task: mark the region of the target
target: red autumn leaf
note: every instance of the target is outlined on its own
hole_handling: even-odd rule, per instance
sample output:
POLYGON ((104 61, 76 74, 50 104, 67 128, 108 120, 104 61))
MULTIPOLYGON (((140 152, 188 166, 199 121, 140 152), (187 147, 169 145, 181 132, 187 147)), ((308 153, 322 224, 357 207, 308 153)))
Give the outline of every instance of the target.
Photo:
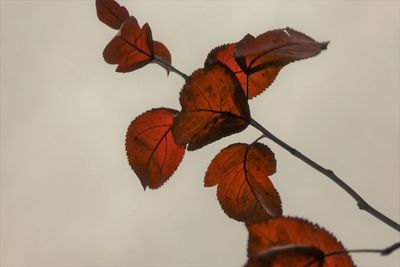
POLYGON ((283 266, 294 267, 298 266, 305 267, 323 267, 323 263, 324 253, 320 249, 310 246, 291 244, 293 245, 289 245, 275 246, 257 254, 256 256, 249 259, 245 266, 246 267, 260 267, 267 266, 272 267, 277 266, 281 267, 283 266), (293 261, 295 261, 295 265, 293 265, 293 261))
POLYGON ((217 191, 217 196, 222 208, 228 216, 236 220, 248 223, 261 222, 273 217, 282 215, 281 201, 278 193, 269 179, 269 176, 276 172, 276 161, 273 153, 266 145, 259 143, 251 144, 253 145, 238 143, 229 146, 218 153, 209 166, 205 176, 205 186, 213 186, 218 184, 217 191))
POLYGON ((132 16, 126 19, 117 35, 112 39, 103 51, 103 56, 106 62, 110 64, 118 64, 116 71, 119 72, 129 72, 141 68, 149 63, 154 62, 159 64, 169 72, 169 66, 171 63, 171 54, 164 44, 158 41, 153 41, 150 27, 147 23, 141 28, 135 18, 132 16))
POLYGON ((319 43, 307 36, 289 28, 284 29, 274 30, 260 35, 256 38, 248 34, 240 42, 223 45, 212 50, 208 56, 205 65, 212 64, 217 61, 225 64, 233 71, 240 82, 243 90, 247 94, 249 99, 253 98, 261 93, 272 84, 282 67, 294 61, 314 56, 320 53, 321 49, 326 49, 327 43, 319 43))
POLYGON ((140 180, 145 190, 147 186, 152 189, 156 189, 163 185, 166 180, 172 175, 182 160, 185 150, 185 146, 176 144, 171 133, 171 127, 173 122, 173 118, 178 112, 174 110, 165 108, 157 108, 144 113, 133 120, 128 129, 125 143, 128 160, 130 165, 140 180))
POLYGON ((195 71, 187 80, 180 94, 180 102, 183 110, 176 116, 172 129, 176 142, 180 144, 188 144, 188 150, 195 150, 200 148, 223 137, 242 131, 248 126, 250 119, 250 113, 248 104, 239 83, 230 69, 222 64, 218 63, 205 68, 195 71))
POLYGON ((147 23, 141 28, 140 28, 136 19, 131 15, 123 24, 119 32, 109 43, 103 51, 103 55, 106 62, 110 64, 118 64, 116 71, 119 72, 129 72, 140 68, 146 65, 152 61, 154 57, 153 43, 151 29, 147 23))
POLYGON ((166 69, 167 73, 171 72, 170 71, 170 69, 169 65, 171 65, 171 55, 169 51, 166 46, 162 43, 158 41, 153 41, 154 53, 155 58, 159 59, 156 61, 155 62, 159 64, 161 66, 166 69), (167 63, 168 65, 163 64, 163 62, 167 63))
POLYGON ((129 13, 125 7, 118 4, 116 1, 112 0, 96 0, 96 5, 97 15, 100 21, 101 21, 110 27, 114 29, 119 29, 125 20, 129 17, 129 13))
POLYGON ((284 28, 286 29, 273 30, 260 35, 255 38, 251 36, 247 36, 240 41, 235 48, 234 52, 234 56, 237 62, 244 72, 250 74, 269 67, 282 66, 282 64, 287 64, 294 61, 304 59, 318 55, 322 50, 327 48, 327 42, 321 43, 317 42, 303 33, 294 30, 290 28, 284 28))
POLYGON ((235 47, 236 47, 236 43, 232 43, 226 45, 220 46, 212 50, 208 56, 205 65, 213 64, 218 61, 225 64, 232 70, 239 81, 244 92, 246 95, 246 85, 248 82, 248 98, 251 99, 256 96, 263 92, 266 88, 270 86, 275 79, 281 68, 282 67, 271 68, 267 68, 252 74, 248 76, 243 72, 233 56, 233 52, 235 47))
POLYGON ((296 267, 304 267, 311 263, 310 267, 322 266, 327 267, 341 266, 342 267, 353 267, 354 265, 349 255, 345 254, 339 254, 327 257, 322 257, 322 255, 338 251, 344 250, 343 246, 334 236, 324 229, 303 219, 288 217, 282 217, 269 220, 259 224, 251 224, 247 225, 249 233, 248 248, 248 253, 249 261, 247 266, 296 267))

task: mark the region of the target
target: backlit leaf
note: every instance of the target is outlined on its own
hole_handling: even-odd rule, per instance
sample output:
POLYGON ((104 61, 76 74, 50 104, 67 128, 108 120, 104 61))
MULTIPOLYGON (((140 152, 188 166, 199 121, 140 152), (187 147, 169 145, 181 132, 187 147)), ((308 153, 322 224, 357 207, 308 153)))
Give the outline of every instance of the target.
POLYGON ((293 244, 291 245, 287 245, 275 246, 257 254, 257 255, 249 259, 245 267, 265 267, 263 266, 275 267, 273 266, 280 267, 284 266, 291 267, 323 267, 323 261, 324 253, 319 249, 312 246, 309 246, 293 244))
POLYGON ((187 80, 180 94, 180 102, 183 110, 176 116, 172 129, 175 139, 178 144, 188 144, 188 150, 195 150, 221 138, 244 130, 249 125, 250 115, 249 107, 239 83, 230 69, 223 64, 217 63, 206 68, 195 71, 187 80))
POLYGON ((154 61, 157 63, 161 66, 166 69, 166 70, 169 75, 170 70, 168 66, 169 65, 171 64, 171 55, 169 51, 166 46, 162 43, 158 41, 153 41, 154 52, 154 56, 160 60, 158 61, 154 61), (167 65, 166 65, 160 62, 164 62, 169 64, 167 65))
POLYGON ((208 56, 205 65, 213 64, 216 62, 220 62, 226 65, 233 71, 240 82, 243 90, 248 97, 250 99, 262 93, 266 88, 270 86, 277 76, 282 67, 294 61, 314 56, 320 53, 321 49, 326 49, 327 43, 319 43, 307 36, 290 28, 286 28, 267 32, 256 37, 248 34, 239 42, 225 45, 213 49, 208 56), (248 93, 246 92, 247 87, 248 93))
POLYGON ((266 88, 272 84, 281 68, 282 67, 271 68, 267 68, 259 71, 250 75, 246 75, 237 63, 233 55, 234 48, 236 47, 236 43, 233 43, 221 46, 220 46, 212 50, 208 56, 206 61, 205 66, 219 62, 223 63, 229 67, 234 73, 236 77, 239 81, 244 92, 246 95, 246 85, 248 82, 248 98, 250 99, 254 97, 263 92, 266 88))
POLYGON ((136 19, 131 15, 123 24, 119 32, 110 42, 103 51, 103 55, 106 62, 110 64, 118 64, 116 71, 119 72, 129 72, 140 68, 146 65, 152 61, 154 57, 153 41, 150 26, 147 24, 140 28, 136 19))
POLYGON ((275 218, 259 224, 251 224, 247 225, 249 233, 248 248, 248 254, 249 260, 246 266, 297 267, 303 267, 307 266, 314 267, 320 266, 329 267, 334 267, 338 266, 345 267, 353 267, 354 265, 349 255, 345 254, 339 254, 327 257, 323 257, 323 255, 334 252, 344 250, 343 246, 334 236, 324 229, 303 219, 288 217, 283 217, 279 218, 275 218))
POLYGON ((116 1, 112 0, 96 0, 96 5, 97 15, 100 21, 101 21, 110 27, 114 29, 119 29, 123 23, 129 16, 129 14, 127 10, 124 6, 119 5, 116 1))
POLYGON ((185 150, 185 145, 177 145, 174 141, 171 131, 171 127, 173 122, 173 118, 178 112, 174 110, 165 108, 158 108, 146 112, 136 118, 130 125, 127 132, 125 145, 128 159, 130 165, 140 180, 144 190, 147 186, 152 189, 159 188, 174 172, 182 160, 185 150))
POLYGON ((284 28, 286 29, 273 30, 260 35, 255 38, 246 36, 236 46, 234 50, 234 56, 238 64, 244 72, 250 74, 269 67, 281 66, 297 60, 305 59, 319 54, 322 49, 326 49, 328 43, 321 43, 317 42, 303 33, 294 30, 290 28, 284 28))
POLYGON ((273 217, 282 215, 281 201, 278 193, 269 179, 269 176, 276 172, 276 163, 273 152, 265 145, 260 143, 256 143, 251 145, 239 143, 229 146, 219 152, 212 161, 208 168, 205 177, 205 186, 213 186, 218 184, 217 191, 217 196, 222 208, 228 216, 236 220, 249 223, 256 222, 261 222, 273 217))

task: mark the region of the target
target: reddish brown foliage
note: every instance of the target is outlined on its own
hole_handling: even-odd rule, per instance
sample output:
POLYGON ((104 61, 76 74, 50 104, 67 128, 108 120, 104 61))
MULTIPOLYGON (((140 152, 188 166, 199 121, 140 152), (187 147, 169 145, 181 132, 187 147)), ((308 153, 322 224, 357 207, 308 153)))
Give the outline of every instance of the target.
POLYGON ((290 28, 286 28, 267 32, 256 37, 248 34, 239 42, 221 46, 212 50, 208 56, 205 65, 212 64, 218 61, 227 65, 233 71, 240 82, 243 90, 248 97, 250 99, 263 92, 275 79, 281 68, 291 62, 302 59, 314 56, 320 53, 321 49, 325 49, 328 43, 319 43, 307 36, 290 28), (246 92, 247 87, 248 93, 246 92))
MULTIPOLYGON (((169 64, 171 64, 171 55, 169 51, 166 46, 162 43, 158 41, 153 41, 154 52, 154 56, 163 62, 165 62, 169 64)), ((159 62, 160 61, 156 61, 156 62, 166 69, 167 73, 170 71, 167 65, 164 64, 159 62)))
POLYGON ((289 245, 278 245, 268 249, 258 254, 254 258, 250 258, 244 267, 308 267, 323 267, 324 265, 323 261, 324 253, 317 248, 311 246, 307 246, 295 244, 291 244, 289 245))
POLYGON ((97 15, 100 21, 101 21, 110 27, 114 29, 119 29, 125 20, 129 17, 129 13, 125 7, 120 5, 116 2, 113 0, 96 0, 96 5, 97 15))
POLYGON ((276 161, 272 152, 265 144, 257 143, 250 145, 238 143, 231 145, 220 151, 212 161, 205 175, 205 186, 213 186, 218 184, 217 195, 220 203, 223 209, 228 216, 236 220, 249 223, 254 222, 260 222, 265 220, 282 214, 280 196, 269 179, 269 176, 276 172, 276 161))
MULTIPOLYGON (((104 49, 103 55, 106 62, 118 65, 116 71, 127 72, 138 69, 152 62, 158 63, 168 71, 173 70, 187 80, 180 94, 181 112, 165 108, 152 109, 139 116, 130 124, 126 136, 126 151, 129 163, 139 178, 143 188, 157 189, 164 184, 174 172, 182 160, 187 143, 189 150, 195 150, 224 137, 244 130, 249 124, 251 120, 247 99, 252 98, 263 92, 274 80, 282 67, 291 62, 314 56, 327 47, 327 43, 319 43, 307 36, 289 28, 270 31, 255 37, 248 34, 240 42, 223 45, 212 50, 208 56, 204 68, 196 71, 189 77, 171 66, 171 54, 163 43, 153 40, 151 30, 147 23, 140 27, 135 17, 130 16, 126 8, 111 0, 96 0, 97 17, 107 25, 119 31, 104 49)), ((205 186, 217 186, 217 196, 222 208, 229 217, 247 223, 249 234, 247 266, 295 267, 318 266, 332 267, 336 266, 349 267, 354 266, 348 254, 343 254, 326 257, 326 254, 343 250, 343 246, 327 231, 302 219, 278 217, 282 215, 281 201, 278 193, 268 177, 276 172, 276 162, 273 152, 264 144, 255 142, 249 145, 241 143, 232 144, 219 152, 211 162, 205 176, 205 186)))
POLYGON ((185 146, 176 144, 171 133, 171 128, 173 121, 173 116, 177 114, 177 111, 165 108, 158 108, 146 112, 136 118, 129 126, 126 136, 126 151, 129 163, 139 178, 144 189, 148 186, 151 189, 159 188, 174 172, 182 160, 185 150, 185 146))
POLYGON ((338 251, 344 250, 343 245, 332 235, 324 229, 303 219, 286 217, 282 217, 269 220, 263 223, 257 224, 251 224, 247 226, 249 232, 248 251, 249 260, 246 266, 297 267, 303 267, 307 266, 314 267, 320 266, 329 267, 334 267, 338 266, 345 267, 351 267, 355 265, 347 254, 340 254, 323 258, 322 255, 338 251), (311 265, 306 265, 312 263, 311 265))
POLYGON ((123 24, 119 32, 110 42, 103 51, 103 55, 106 62, 110 64, 118 64, 116 71, 119 72, 129 72, 140 68, 146 65, 152 61, 154 57, 153 41, 152 39, 151 30, 148 24, 144 24, 143 29, 139 27, 137 20, 133 17, 129 17, 123 24))
POLYGON ((222 64, 218 63, 205 68, 195 71, 186 82, 180 94, 180 102, 183 109, 174 120, 174 124, 172 129, 176 142, 180 144, 188 144, 188 150, 195 150, 221 138, 244 130, 248 125, 250 118, 249 106, 238 82, 231 70, 222 64))
POLYGON ((109 42, 103 52, 103 56, 106 62, 110 64, 118 64, 116 72, 129 72, 141 68, 151 62, 159 64, 169 72, 169 66, 171 63, 171 54, 165 45, 158 41, 153 41, 150 26, 146 23, 141 29, 135 17, 130 16, 125 7, 121 6, 113 0, 96 0, 97 15, 100 20, 112 28, 116 29, 120 29, 116 36, 109 42))
POLYGON ((264 69, 250 75, 246 75, 237 63, 233 56, 233 52, 236 46, 236 42, 231 44, 224 45, 216 48, 211 51, 207 58, 205 65, 213 64, 218 61, 226 65, 234 72, 236 77, 239 81, 244 92, 246 95, 246 85, 248 82, 248 98, 250 99, 258 95, 264 91, 275 79, 281 67, 269 68, 264 69))

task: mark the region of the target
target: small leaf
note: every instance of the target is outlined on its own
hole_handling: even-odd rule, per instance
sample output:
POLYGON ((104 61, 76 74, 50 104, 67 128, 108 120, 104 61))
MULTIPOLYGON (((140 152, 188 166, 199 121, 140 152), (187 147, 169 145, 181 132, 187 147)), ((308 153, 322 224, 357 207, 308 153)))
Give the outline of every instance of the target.
POLYGON ((331 234, 324 229, 303 219, 288 217, 281 217, 275 218, 259 224, 251 224, 247 225, 249 233, 248 248, 248 256, 249 260, 246 266, 297 267, 303 267, 307 266, 312 267, 322 266, 327 267, 339 266, 344 267, 353 267, 354 265, 349 254, 339 254, 332 256, 324 257, 325 254, 334 252, 344 250, 343 245, 331 234))
POLYGON ((146 112, 136 118, 130 125, 127 132, 125 145, 128 159, 130 165, 140 180, 144 190, 147 186, 153 190, 163 185, 166 180, 172 175, 182 160, 185 150, 185 146, 176 144, 171 133, 171 127, 173 122, 173 118, 178 112, 174 110, 165 108, 157 108, 146 112))
POLYGON ((319 43, 307 36, 290 28, 286 28, 267 32, 256 37, 256 38, 249 34, 244 37, 240 42, 223 45, 212 50, 208 56, 205 65, 213 64, 216 62, 220 62, 228 66, 234 72, 240 83, 245 94, 250 99, 258 95, 271 85, 277 76, 282 67, 294 61, 314 56, 320 53, 321 50, 326 49, 328 43, 319 43))
POLYGON ((248 104, 239 83, 230 69, 222 64, 218 63, 196 71, 187 80, 180 94, 180 102, 183 110, 176 116, 172 129, 175 139, 178 144, 188 144, 188 150, 195 150, 200 148, 223 137, 242 131, 248 126, 250 118, 250 113, 248 104))
POLYGON ((97 15, 100 21, 101 21, 110 27, 114 29, 119 29, 123 23, 129 16, 129 14, 127 10, 124 6, 119 5, 116 1, 112 0, 96 0, 96 5, 97 15))
POLYGON ((153 61, 158 64, 162 67, 166 69, 167 73, 168 75, 170 71, 169 65, 171 65, 171 55, 169 51, 166 46, 162 43, 158 41, 153 41, 154 51, 154 56, 160 61, 153 61), (160 62, 164 62, 168 64, 168 65, 162 63, 160 62))
POLYGON ((103 55, 106 62, 110 64, 118 64, 116 71, 119 72, 129 72, 140 68, 151 62, 154 58, 153 42, 150 28, 148 24, 146 24, 141 28, 140 28, 136 19, 131 15, 123 24, 119 32, 109 43, 104 50, 103 55))
POLYGON ((229 146, 219 152, 212 161, 207 170, 205 177, 205 186, 213 186, 218 184, 217 191, 217 196, 222 208, 228 216, 236 220, 248 223, 261 222, 273 217, 282 215, 281 201, 278 193, 269 179, 269 176, 276 172, 276 163, 273 152, 269 148, 263 144, 257 143, 250 145, 238 143, 229 146))

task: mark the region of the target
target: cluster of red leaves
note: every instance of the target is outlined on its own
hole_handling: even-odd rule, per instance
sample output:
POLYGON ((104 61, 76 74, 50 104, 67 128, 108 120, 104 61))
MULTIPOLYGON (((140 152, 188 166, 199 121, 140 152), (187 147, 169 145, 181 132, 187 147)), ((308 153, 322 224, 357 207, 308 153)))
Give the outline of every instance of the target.
POLYGON ((96 0, 96 6, 98 18, 105 24, 114 29, 119 30, 115 37, 110 41, 104 50, 103 55, 106 62, 110 64, 118 64, 116 72, 128 72, 136 70, 150 63, 154 62, 159 64, 169 70, 166 66, 171 63, 171 56, 169 51, 163 43, 153 40, 150 27, 147 23, 140 27, 135 17, 131 16, 125 7, 121 6, 113 0, 96 0))
MULTIPOLYGON (((327 47, 327 43, 320 43, 305 35, 289 28, 270 31, 255 37, 248 34, 241 41, 217 47, 210 52, 203 68, 197 70, 187 79, 180 94, 181 111, 164 108, 152 109, 135 118, 128 128, 125 146, 129 163, 144 188, 156 189, 163 185, 175 171, 182 160, 185 150, 195 150, 229 135, 243 131, 249 124, 251 119, 248 100, 262 93, 274 80, 282 67, 291 62, 315 56, 327 47)), ((247 223, 249 234, 248 266, 353 266, 351 259, 346 255, 325 258, 325 254, 344 249, 342 245, 331 235, 319 227, 300 219, 282 217, 281 201, 278 193, 269 178, 276 170, 276 161, 273 153, 266 145, 256 142, 249 144, 239 143, 233 144, 220 151, 211 162, 205 175, 205 186, 209 187, 217 185, 217 196, 223 210, 230 218, 247 223)), ((125 72, 136 70, 152 62, 158 63, 168 71, 173 70, 169 50, 161 42, 153 41, 150 27, 147 23, 140 27, 135 17, 129 15, 128 10, 113 0, 96 0, 97 14, 100 20, 118 32, 103 51, 105 62, 118 65, 116 71, 125 72)))

